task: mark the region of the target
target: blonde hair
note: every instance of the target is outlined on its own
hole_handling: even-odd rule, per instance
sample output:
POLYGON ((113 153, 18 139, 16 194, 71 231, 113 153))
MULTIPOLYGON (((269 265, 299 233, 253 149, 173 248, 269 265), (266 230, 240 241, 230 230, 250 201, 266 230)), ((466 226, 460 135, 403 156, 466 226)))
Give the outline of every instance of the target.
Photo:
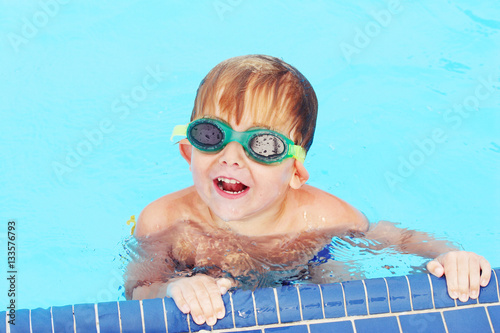
POLYGON ((308 150, 312 143, 316 122, 318 105, 316 95, 308 80, 294 67, 277 58, 264 55, 248 55, 228 59, 220 63, 212 69, 202 81, 198 89, 190 121, 206 116, 227 116, 229 121, 235 121, 238 125, 245 116, 257 120, 260 124, 268 126, 274 124, 288 125, 290 131, 289 135, 294 142, 308 150))

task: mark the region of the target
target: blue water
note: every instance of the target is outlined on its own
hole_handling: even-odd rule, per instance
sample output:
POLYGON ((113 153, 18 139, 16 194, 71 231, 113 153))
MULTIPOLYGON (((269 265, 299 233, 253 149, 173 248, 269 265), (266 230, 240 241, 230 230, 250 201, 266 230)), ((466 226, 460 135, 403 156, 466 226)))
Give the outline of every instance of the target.
MULTIPOLYGON (((315 140, 305 164, 311 175, 309 183, 345 199, 364 212, 371 221, 388 220, 458 242, 466 249, 484 255, 494 267, 500 267, 499 192, 500 20, 500 7, 496 1, 357 1, 353 3, 326 1, 208 1, 195 3, 179 1, 123 1, 117 2, 52 0, 11 2, 0 0, 0 215, 2 245, 7 237, 7 219, 17 220, 17 308, 115 300, 121 297, 122 240, 130 234, 129 219, 155 198, 192 184, 189 169, 169 140, 173 126, 188 121, 199 80, 217 63, 232 56, 259 53, 280 57, 298 68, 309 80, 317 92, 320 108, 315 140)), ((1 245, 0 266, 6 272, 6 249, 1 245)), ((5 301, 6 279, 0 279, 0 300, 5 301)))

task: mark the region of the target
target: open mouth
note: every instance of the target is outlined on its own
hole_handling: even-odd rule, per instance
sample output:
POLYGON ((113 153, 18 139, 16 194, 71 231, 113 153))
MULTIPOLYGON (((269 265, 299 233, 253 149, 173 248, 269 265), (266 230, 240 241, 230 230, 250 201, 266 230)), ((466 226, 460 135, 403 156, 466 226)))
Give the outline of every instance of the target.
POLYGON ((222 177, 219 177, 213 181, 215 182, 217 187, 224 192, 230 194, 239 194, 243 192, 249 188, 249 187, 242 183, 234 179, 231 179, 222 177))

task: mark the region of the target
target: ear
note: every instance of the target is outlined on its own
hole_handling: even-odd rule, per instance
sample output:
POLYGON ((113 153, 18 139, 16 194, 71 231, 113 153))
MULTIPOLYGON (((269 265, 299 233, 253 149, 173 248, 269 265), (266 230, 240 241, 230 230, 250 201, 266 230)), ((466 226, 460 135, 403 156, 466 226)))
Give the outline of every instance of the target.
POLYGON ((290 180, 290 181, 289 185, 294 189, 299 189, 309 178, 309 174, 301 161, 295 160, 294 165, 294 172, 290 180))
POLYGON ((192 146, 190 142, 186 139, 182 139, 179 143, 179 148, 181 156, 187 161, 190 166, 191 164, 192 146))

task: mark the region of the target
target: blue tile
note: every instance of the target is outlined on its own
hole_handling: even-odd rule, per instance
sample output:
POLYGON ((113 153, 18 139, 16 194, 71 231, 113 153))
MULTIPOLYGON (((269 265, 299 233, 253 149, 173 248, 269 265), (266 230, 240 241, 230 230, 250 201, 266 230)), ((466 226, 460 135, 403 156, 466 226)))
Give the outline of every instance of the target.
POLYGON ((118 304, 117 302, 104 302, 102 303, 98 303, 98 314, 100 331, 108 333, 120 333, 119 321, 118 304))
MULTIPOLYGON (((215 329, 224 329, 231 328, 235 327, 233 321, 233 317, 230 298, 229 293, 225 293, 222 297, 225 307, 225 315, 223 319, 217 320, 217 323, 212 327, 215 329)), ((240 316, 239 311, 235 306, 235 319, 239 314, 240 316)), ((254 313, 253 308, 253 303, 252 306, 252 314, 254 313)), ((254 321, 253 326, 255 323, 255 317, 253 314, 254 321)), ((251 292, 249 292, 250 294, 251 296, 251 292)), ((248 325, 246 326, 250 326, 252 325, 248 325)))
POLYGON ((13 333, 21 333, 30 332, 30 327, 29 310, 25 309, 21 309, 23 310, 16 310, 15 313, 15 325, 9 325, 10 327, 10 332, 13 333))
POLYGON ((321 301, 321 295, 320 290, 318 285, 307 284, 299 285, 300 296, 302 305, 303 320, 307 320, 318 319, 323 319, 323 313, 321 301))
POLYGON ((207 331, 211 331, 211 327, 205 323, 201 325, 196 324, 193 320, 192 316, 190 315, 189 314, 189 318, 191 330, 193 332, 197 332, 202 330, 207 331))
POLYGON ((235 310, 235 327, 247 327, 251 326, 256 325, 255 318, 255 314, 252 293, 250 290, 243 290, 237 289, 231 296, 233 301, 233 305, 235 310))
POLYGON ((133 332, 142 331, 142 321, 140 308, 140 304, 138 300, 131 300, 129 301, 120 301, 119 305, 121 324, 123 332, 133 332))
POLYGON ((429 313, 416 314, 402 315, 399 316, 400 321, 402 330, 405 333, 417 333, 421 332, 432 333, 444 333, 446 332, 444 324, 442 320, 441 314, 438 312, 433 312, 429 313))
POLYGON ((74 310, 76 333, 85 332, 91 333, 93 332, 97 333, 95 314, 95 309, 94 304, 78 304, 74 306, 74 310))
POLYGON ((494 331, 499 332, 500 332, 500 305, 491 305, 493 306, 488 306, 487 308, 491 322, 493 326, 494 331))
POLYGON ((166 332, 165 315, 164 316, 163 303, 161 298, 157 298, 155 299, 144 299, 142 302, 143 307, 144 325, 146 332, 155 332, 159 331, 166 332))
POLYGON ((280 313, 280 318, 282 323, 286 323, 293 322, 301 320, 301 316, 299 306, 299 302, 298 291, 296 286, 292 285, 293 286, 283 286, 279 288, 276 288, 280 313))
POLYGON ((449 295, 447 291, 446 279, 443 277, 438 278, 430 274, 433 290, 433 294, 434 298, 435 308, 440 309, 438 308, 455 307, 455 302, 449 295))
POLYGON ((187 315, 182 313, 177 307, 174 302, 172 298, 164 298, 165 307, 167 314, 167 318, 168 332, 188 332, 189 328, 187 319, 187 315))
POLYGON ((485 308, 475 307, 477 308, 460 309, 445 311, 443 313, 445 320, 446 325, 449 333, 460 332, 479 332, 483 333, 487 332, 491 332, 489 322, 486 313, 485 308))
POLYGON ((478 298, 479 303, 492 303, 497 302, 499 301, 498 296, 497 278, 493 272, 492 273, 491 278, 489 283, 486 287, 482 287, 478 298))
POLYGON ((310 332, 313 333, 323 333, 327 332, 346 333, 352 333, 354 332, 351 321, 342 321, 340 322, 324 323, 318 324, 314 324, 310 325, 310 332))
MULTIPOLYGON (((248 333, 262 333, 262 330, 258 329, 259 330, 255 329, 257 330, 246 330, 243 332, 248 333)), ((241 333, 241 331, 228 331, 230 332, 226 332, 229 333, 241 333)))
POLYGON ((388 313, 390 312, 388 300, 388 294, 386 284, 384 279, 380 278, 364 280, 367 292, 368 303, 369 309, 369 313, 372 314, 388 313))
POLYGON ((257 315, 257 320, 259 325, 264 325, 269 324, 278 323, 276 304, 274 292, 272 288, 265 288, 261 289, 257 289, 254 293, 257 315))
POLYGON ((64 306, 62 307, 52 307, 52 317, 54 329, 54 332, 74 332, 73 317, 73 311, 72 306, 64 306))
POLYGON ((410 285, 411 294, 413 305, 413 310, 433 309, 433 306, 431 288, 430 289, 429 279, 427 274, 417 274, 413 275, 407 275, 410 285))
POLYGON ((288 333, 308 333, 307 326, 303 325, 294 325, 292 326, 287 326, 271 328, 265 329, 265 333, 281 333, 279 332, 288 333))
POLYGON ((325 313, 325 318, 333 318, 344 317, 345 315, 344 298, 341 283, 334 283, 332 284, 325 284, 320 286, 322 290, 325 313))
POLYGON ((6 325, 5 323, 7 314, 6 311, 2 311, 1 313, 0 311, 0 333, 6 333, 6 325))
POLYGON ((349 281, 341 282, 344 288, 346 304, 347 313, 349 316, 358 315, 368 315, 366 300, 365 289, 361 280, 356 280, 354 281, 349 281))
POLYGON ((50 309, 36 308, 38 309, 31 310, 31 321, 32 329, 33 333, 52 333, 52 326, 50 309))
POLYGON ((385 278, 387 282, 389 289, 390 304, 391 308, 391 312, 398 312, 411 311, 411 305, 409 291, 408 283, 405 277, 398 276, 400 277, 389 277, 385 278))
POLYGON ((400 332, 398 324, 396 317, 382 317, 378 318, 359 319, 354 321, 357 333, 361 333, 365 332, 370 333, 392 333, 392 332, 396 333, 400 332))

